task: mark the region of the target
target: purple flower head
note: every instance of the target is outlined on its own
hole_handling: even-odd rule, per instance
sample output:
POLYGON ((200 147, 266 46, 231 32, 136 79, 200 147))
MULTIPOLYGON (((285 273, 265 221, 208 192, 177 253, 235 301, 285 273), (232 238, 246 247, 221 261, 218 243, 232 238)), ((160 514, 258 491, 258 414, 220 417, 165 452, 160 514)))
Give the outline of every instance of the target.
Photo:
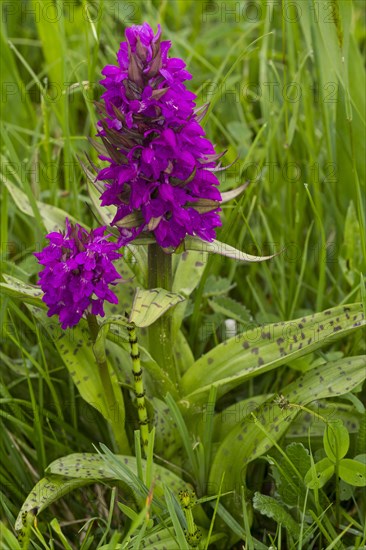
POLYGON ((221 224, 219 216, 221 196, 217 187, 219 182, 215 174, 219 157, 200 124, 202 109, 195 108, 195 95, 187 89, 184 82, 192 77, 185 69, 185 63, 181 59, 167 57, 171 45, 169 41, 161 41, 161 29, 155 35, 148 23, 126 29, 126 42, 121 43, 117 56, 118 65, 108 65, 101 71, 105 78, 101 82, 106 90, 101 97, 104 103, 97 103, 102 118, 98 123, 99 133, 106 151, 98 157, 109 165, 98 172, 97 179, 105 185, 101 197, 102 205, 114 205, 118 208, 113 222, 119 229, 123 246, 144 231, 151 232, 161 247, 177 247, 188 233, 211 242, 215 237, 215 228, 221 224))
POLYGON ((76 325, 85 312, 91 314, 104 316, 103 304, 104 300, 113 303, 118 303, 117 297, 109 288, 110 284, 114 285, 116 280, 122 278, 111 263, 122 255, 116 252, 120 245, 109 241, 103 236, 106 228, 102 227, 88 232, 78 224, 72 225, 66 219, 66 232, 52 232, 46 236, 51 243, 39 253, 34 254, 41 265, 45 266, 39 275, 39 283, 44 293, 42 300, 46 303, 49 309, 47 316, 58 315, 63 329, 76 325))

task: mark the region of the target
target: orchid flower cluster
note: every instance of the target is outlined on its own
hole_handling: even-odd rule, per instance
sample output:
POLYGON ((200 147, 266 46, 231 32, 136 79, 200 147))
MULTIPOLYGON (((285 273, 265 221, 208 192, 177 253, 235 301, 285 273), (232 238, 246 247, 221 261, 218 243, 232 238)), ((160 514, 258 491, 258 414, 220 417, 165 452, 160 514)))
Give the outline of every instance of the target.
POLYGON ((206 111, 195 107, 195 95, 183 84, 193 76, 186 71, 183 59, 169 57, 170 41, 161 41, 161 29, 155 34, 148 24, 126 28, 126 42, 122 42, 117 55, 118 65, 108 65, 101 71, 105 78, 100 82, 106 89, 97 105, 101 118, 98 123, 98 134, 104 145, 97 144, 100 160, 109 164, 98 172, 95 183, 100 192, 101 206, 115 205, 116 213, 111 225, 118 227, 119 237, 115 244, 104 236, 107 227, 101 227, 89 233, 79 225, 66 222, 66 232, 46 235, 51 244, 35 255, 44 267, 39 282, 44 292, 43 300, 49 308, 48 315, 58 314, 63 328, 71 327, 79 322, 84 313, 104 316, 103 300, 116 303, 118 297, 108 288, 121 278, 112 263, 122 255, 115 251, 137 238, 144 232, 168 253, 174 251, 189 234, 211 242, 215 237, 215 228, 221 224, 219 215, 221 198, 215 173, 220 155, 216 154, 200 123, 206 111))

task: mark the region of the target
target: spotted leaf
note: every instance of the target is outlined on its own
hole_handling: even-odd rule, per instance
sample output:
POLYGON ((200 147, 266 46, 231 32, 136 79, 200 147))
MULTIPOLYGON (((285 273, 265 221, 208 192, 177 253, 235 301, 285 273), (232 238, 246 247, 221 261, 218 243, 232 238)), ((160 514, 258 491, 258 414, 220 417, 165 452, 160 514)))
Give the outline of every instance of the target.
POLYGON ((347 306, 341 306, 295 320, 287 322, 270 324, 253 328, 253 324, 249 324, 248 330, 237 336, 223 342, 197 360, 186 372, 181 381, 184 399, 192 403, 201 403, 205 401, 212 385, 217 386, 220 397, 246 380, 287 363, 298 357, 305 355, 343 336, 360 327, 365 325, 363 309, 361 303, 347 306))
POLYGON ((149 290, 145 290, 137 287, 129 320, 139 327, 147 327, 151 325, 169 309, 175 305, 183 301, 184 297, 178 294, 159 288, 149 290))
POLYGON ((279 440, 286 431, 303 406, 315 400, 338 396, 350 392, 366 378, 366 360, 364 356, 356 356, 329 363, 313 369, 309 371, 281 391, 281 398, 276 400, 272 397, 261 404, 255 409, 253 414, 249 413, 229 432, 219 447, 214 458, 210 474, 210 489, 215 493, 218 488, 217 483, 225 471, 225 491, 232 490, 236 482, 245 474, 247 465, 270 449, 275 441, 279 440))

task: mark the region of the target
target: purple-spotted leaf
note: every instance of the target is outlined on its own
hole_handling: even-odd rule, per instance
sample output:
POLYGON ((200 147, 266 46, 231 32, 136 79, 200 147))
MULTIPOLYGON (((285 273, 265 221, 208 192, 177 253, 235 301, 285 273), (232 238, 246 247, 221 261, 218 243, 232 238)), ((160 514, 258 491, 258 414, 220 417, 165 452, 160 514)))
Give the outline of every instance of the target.
POLYGON ((196 237, 187 236, 184 241, 183 244, 185 250, 195 250, 195 251, 212 253, 228 257, 235 260, 246 263, 253 263, 265 261, 273 258, 277 254, 266 256, 254 256, 241 251, 225 243, 214 240, 211 242, 204 241, 196 237))
MULTIPOLYGON (((23 513, 38 507, 37 514, 54 502, 75 489, 100 480, 108 481, 119 480, 126 482, 133 490, 137 488, 131 483, 131 479, 126 473, 130 472, 132 476, 138 476, 138 471, 136 458, 131 456, 113 455, 113 462, 108 456, 90 453, 75 453, 56 460, 50 464, 46 470, 46 476, 37 483, 25 501, 18 515, 15 526, 16 530, 21 529, 23 513), (120 464, 120 469, 115 467, 120 464)), ((175 492, 185 489, 191 489, 190 485, 164 467, 153 463, 152 477, 155 481, 154 494, 161 498, 164 494, 163 485, 167 485, 175 492)), ((146 472, 146 461, 142 458, 142 471, 146 472)))
POLYGON ((236 387, 244 381, 257 375, 288 363, 294 359, 305 355, 365 325, 365 321, 362 304, 353 304, 346 306, 341 306, 291 321, 252 327, 253 323, 248 323, 248 330, 222 343, 201 357, 190 367, 181 380, 182 392, 184 396, 184 400, 193 403, 204 403, 213 384, 218 387, 218 398, 236 387))
POLYGON ((23 523, 22 519, 25 514, 37 508, 37 515, 54 502, 76 489, 89 484, 93 481, 75 477, 74 478, 57 475, 49 474, 37 483, 29 494, 22 506, 15 522, 15 530, 18 531, 22 530, 23 523))
POLYGON ((160 288, 145 290, 137 287, 130 316, 129 321, 134 323, 138 328, 147 327, 151 325, 169 309, 179 303, 185 300, 185 298, 177 293, 169 292, 167 290, 160 288))
POLYGON ((42 301, 43 292, 40 288, 29 284, 9 275, 3 274, 3 278, 5 279, 5 283, 0 283, 0 287, 2 291, 5 294, 13 298, 22 300, 23 302, 35 305, 39 307, 46 308, 46 305, 42 301))
POLYGON ((232 490, 237 484, 237 480, 242 478, 249 463, 265 453, 284 435, 293 420, 301 410, 300 406, 306 406, 316 399, 333 398, 350 392, 366 378, 365 359, 364 355, 342 359, 317 367, 307 372, 282 390, 280 399, 269 398, 255 408, 251 407, 245 417, 239 420, 235 426, 229 431, 217 449, 210 472, 209 486, 213 493, 217 490, 218 481, 225 471, 225 491, 232 490))

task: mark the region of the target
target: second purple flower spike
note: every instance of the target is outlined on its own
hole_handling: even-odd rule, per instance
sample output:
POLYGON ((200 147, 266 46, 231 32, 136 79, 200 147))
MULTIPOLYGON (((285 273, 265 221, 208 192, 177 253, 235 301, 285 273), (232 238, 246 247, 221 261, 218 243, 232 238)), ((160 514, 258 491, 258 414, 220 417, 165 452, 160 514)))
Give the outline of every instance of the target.
POLYGON ((170 41, 160 41, 160 26, 156 35, 148 24, 144 22, 143 26, 133 26, 125 30, 127 42, 122 42, 117 57, 119 66, 107 65, 101 73, 106 77, 101 82, 106 89, 102 96, 104 103, 97 103, 102 117, 98 124, 100 136, 104 143, 105 153, 100 155, 101 160, 108 162, 108 166, 98 173, 97 180, 103 182, 102 205, 116 205, 117 212, 112 223, 118 227, 121 235, 121 244, 125 245, 145 230, 151 233, 162 248, 178 247, 187 234, 209 241, 215 239, 215 228, 221 224, 219 216, 221 196, 217 187, 219 182, 215 174, 216 164, 221 155, 217 154, 200 124, 202 109, 195 109, 195 95, 187 89, 184 82, 192 77, 185 69, 185 62, 178 58, 169 58, 170 41))

